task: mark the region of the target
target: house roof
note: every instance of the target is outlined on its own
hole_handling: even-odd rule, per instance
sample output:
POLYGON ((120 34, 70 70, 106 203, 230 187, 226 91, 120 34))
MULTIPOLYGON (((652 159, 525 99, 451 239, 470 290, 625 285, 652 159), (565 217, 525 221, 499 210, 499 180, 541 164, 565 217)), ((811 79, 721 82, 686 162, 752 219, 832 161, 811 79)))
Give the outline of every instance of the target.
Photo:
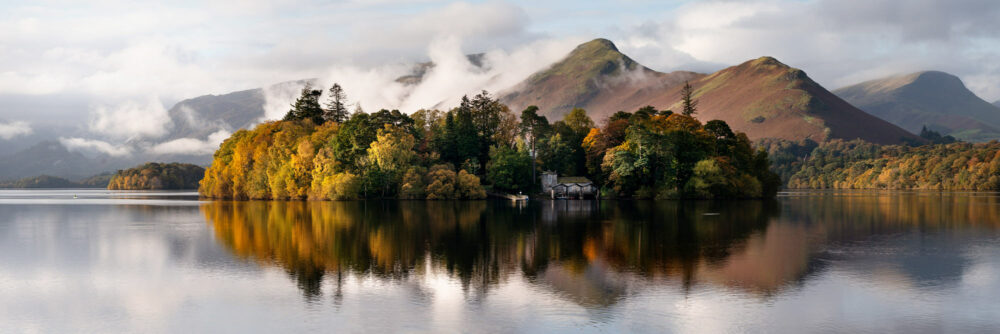
POLYGON ((557 183, 563 184, 572 183, 591 183, 591 181, 585 177, 558 177, 557 179, 557 183))

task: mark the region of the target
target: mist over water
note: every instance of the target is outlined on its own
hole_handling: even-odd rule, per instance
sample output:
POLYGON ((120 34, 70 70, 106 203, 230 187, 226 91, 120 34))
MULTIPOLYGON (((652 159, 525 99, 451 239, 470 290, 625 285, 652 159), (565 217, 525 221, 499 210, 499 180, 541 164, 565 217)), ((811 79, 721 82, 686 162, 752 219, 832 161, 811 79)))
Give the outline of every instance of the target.
POLYGON ((79 191, 0 191, 0 320, 0 332, 49 331, 139 331, 148 332, 301 330, 361 332, 413 331, 460 332, 475 329, 490 332, 606 331, 683 332, 800 332, 810 330, 861 332, 979 332, 1000 330, 1000 305, 1000 197, 994 194, 817 192, 787 193, 772 201, 598 201, 534 201, 519 207, 504 201, 201 202, 190 193, 79 191))

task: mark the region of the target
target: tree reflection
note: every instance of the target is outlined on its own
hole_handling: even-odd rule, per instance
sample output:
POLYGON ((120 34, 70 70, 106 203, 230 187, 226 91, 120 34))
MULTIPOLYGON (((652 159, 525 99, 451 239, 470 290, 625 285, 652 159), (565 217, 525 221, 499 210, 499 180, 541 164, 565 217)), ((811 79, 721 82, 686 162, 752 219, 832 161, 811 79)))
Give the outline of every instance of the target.
POLYGON ((996 227, 1000 211, 990 201, 933 198, 889 199, 877 197, 822 196, 785 199, 781 201, 673 202, 631 201, 541 201, 517 208, 506 202, 476 201, 236 202, 207 202, 201 208, 219 241, 236 256, 285 269, 309 299, 320 296, 324 277, 328 277, 339 297, 344 276, 355 275, 386 281, 421 280, 428 269, 443 272, 459 282, 467 295, 477 299, 515 275, 585 306, 609 306, 628 294, 632 283, 675 285, 686 290, 701 284, 730 287, 767 296, 802 281, 826 262, 817 260, 826 244, 866 238, 873 234, 893 234, 913 229, 942 228, 955 224, 996 227))

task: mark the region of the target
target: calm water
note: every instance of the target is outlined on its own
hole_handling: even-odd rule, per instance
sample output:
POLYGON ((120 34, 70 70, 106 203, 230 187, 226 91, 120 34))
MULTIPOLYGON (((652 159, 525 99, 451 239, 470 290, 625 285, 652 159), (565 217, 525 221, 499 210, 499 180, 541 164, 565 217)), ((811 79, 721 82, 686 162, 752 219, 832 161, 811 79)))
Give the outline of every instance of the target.
POLYGON ((0 191, 0 332, 284 332, 290 329, 330 332, 792 332, 1000 332, 1000 195, 976 193, 914 193, 810 192, 782 194, 776 201, 698 202, 539 201, 518 207, 502 201, 466 202, 379 201, 357 202, 200 202, 193 193, 111 192, 99 190, 63 190, 55 191, 0 191))

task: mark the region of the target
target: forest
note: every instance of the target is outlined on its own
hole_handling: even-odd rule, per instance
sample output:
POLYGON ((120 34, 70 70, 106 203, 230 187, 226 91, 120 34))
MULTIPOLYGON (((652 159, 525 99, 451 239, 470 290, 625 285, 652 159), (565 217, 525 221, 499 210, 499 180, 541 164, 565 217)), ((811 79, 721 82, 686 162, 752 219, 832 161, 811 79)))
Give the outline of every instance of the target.
POLYGON ((471 98, 463 97, 459 106, 447 111, 421 109, 411 114, 384 109, 368 114, 359 107, 348 113, 346 95, 338 84, 333 84, 321 106, 322 91, 306 86, 283 120, 263 123, 250 130, 239 130, 222 143, 199 186, 200 195, 211 198, 254 199, 316 199, 339 200, 366 198, 436 199, 480 199, 489 192, 537 192, 536 178, 540 171, 553 171, 566 176, 586 176, 599 185, 604 198, 753 198, 774 196, 780 185, 780 178, 769 170, 768 152, 754 149, 746 135, 732 131, 725 122, 715 120, 703 123, 696 118, 696 104, 689 88, 684 90, 684 109, 680 114, 648 107, 632 112, 618 112, 598 125, 581 109, 574 109, 559 120, 551 123, 535 106, 516 114, 485 91, 471 98))
POLYGON ((793 189, 902 189, 1000 191, 1000 142, 979 143, 975 144, 948 140, 941 143, 918 146, 896 145, 877 145, 858 140, 851 141, 834 140, 824 143, 775 141, 762 143, 772 154, 775 160, 774 170, 787 179, 787 187, 793 189))
POLYGON ((36 189, 46 188, 50 189, 57 188, 105 188, 111 178, 111 174, 107 173, 103 173, 98 175, 93 176, 77 181, 72 181, 65 178, 48 175, 42 175, 22 178, 17 180, 9 181, 0 181, 0 188, 29 189, 36 189))
POLYGON ((196 165, 179 163, 162 163, 150 162, 143 165, 124 170, 118 170, 111 178, 107 186, 108 190, 157 190, 180 189, 196 189, 205 172, 204 168, 196 165))

